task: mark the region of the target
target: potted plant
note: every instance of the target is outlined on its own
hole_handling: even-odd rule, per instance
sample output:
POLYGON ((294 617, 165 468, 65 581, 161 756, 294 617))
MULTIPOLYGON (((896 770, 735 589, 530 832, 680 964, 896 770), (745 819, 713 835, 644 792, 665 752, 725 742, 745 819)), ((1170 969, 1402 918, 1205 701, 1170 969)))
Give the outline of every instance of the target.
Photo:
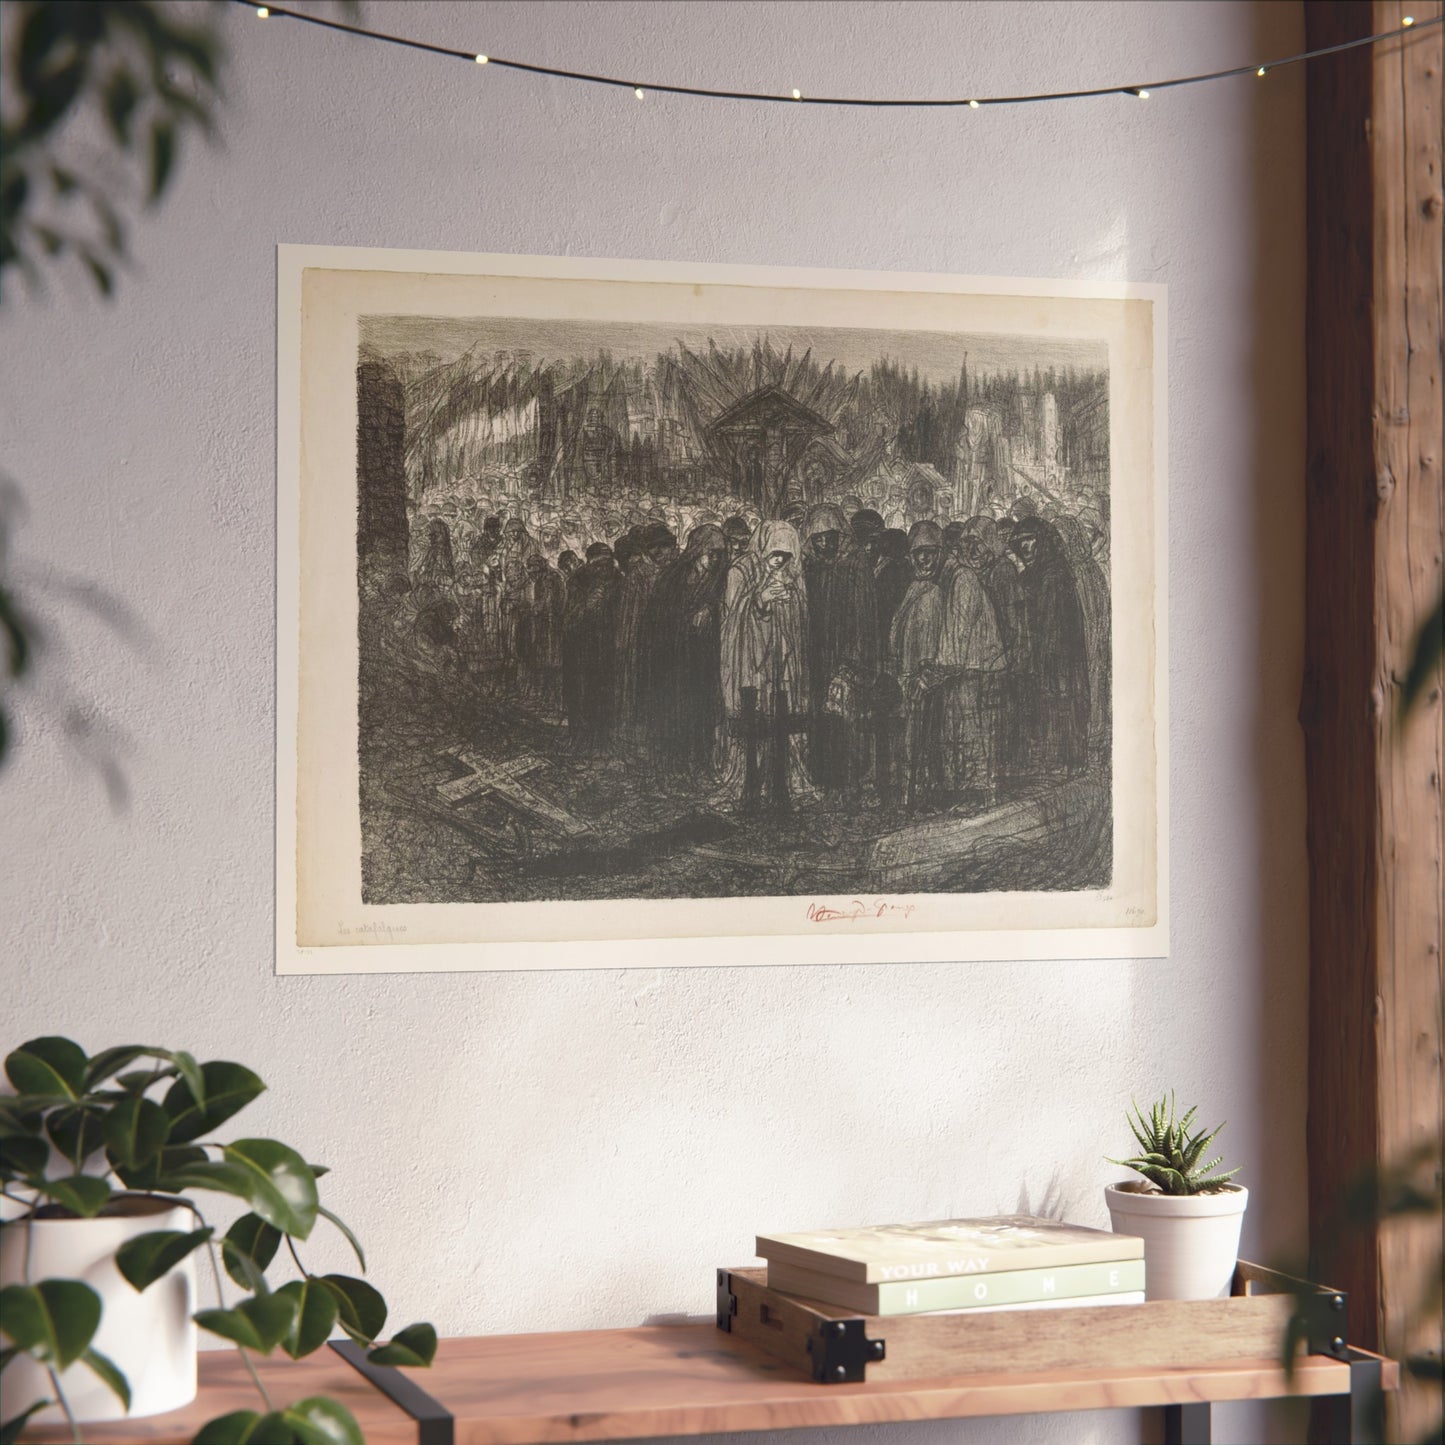
POLYGON ((379 1291, 358 1276, 311 1273, 298 1250, 321 1219, 340 1230, 365 1274, 364 1252, 349 1228, 320 1202, 317 1181, 326 1171, 283 1143, 266 1137, 216 1141, 213 1132, 266 1089, 254 1072, 229 1060, 199 1063, 188 1052, 124 1045, 90 1056, 70 1039, 52 1036, 31 1040, 7 1056, 4 1070, 16 1094, 0 1096, 0 1186, 6 1210, 0 1233, 0 1440, 12 1441, 31 1417, 68 1419, 75 1439, 82 1421, 157 1413, 185 1404, 196 1394, 196 1326, 234 1342, 255 1381, 263 1409, 236 1411, 208 1423, 194 1439, 202 1445, 255 1441, 364 1445, 361 1430, 343 1405, 321 1396, 283 1405, 267 1397, 249 1357, 280 1349, 295 1359, 317 1350, 338 1327, 385 1365, 429 1365, 437 1340, 432 1326, 416 1323, 375 1349, 388 1309, 379 1291), (218 1239, 196 1199, 210 1193, 232 1194, 246 1203, 248 1210, 218 1239), (207 1256, 217 1298, 215 1308, 195 1310, 194 1260, 207 1256), (283 1244, 300 1277, 272 1289, 265 1273, 283 1244), (228 1305, 222 1283, 223 1270, 241 1295, 228 1305))
POLYGON ((1107 1186, 1106 1198, 1114 1231, 1143 1237, 1145 1244, 1146 1299, 1209 1299, 1229 1295, 1237 1258, 1242 1219, 1249 1198, 1247 1188, 1230 1182, 1239 1169, 1218 1173, 1221 1157, 1205 1160, 1205 1153, 1223 1128, 1222 1124, 1209 1133, 1191 1129, 1197 1107, 1177 1119, 1173 1094, 1154 1105, 1147 1120, 1135 1101, 1129 1124, 1141 1151, 1132 1158, 1108 1161, 1136 1170, 1143 1178, 1107 1186))

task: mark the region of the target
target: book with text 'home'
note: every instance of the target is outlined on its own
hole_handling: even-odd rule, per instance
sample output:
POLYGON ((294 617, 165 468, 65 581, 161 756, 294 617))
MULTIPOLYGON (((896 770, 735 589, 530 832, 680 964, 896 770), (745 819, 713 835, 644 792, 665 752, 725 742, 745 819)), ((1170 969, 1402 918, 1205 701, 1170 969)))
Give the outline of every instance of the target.
POLYGON ((882 1316, 1052 1301, 1138 1292, 1145 1287, 1145 1261, 1141 1258, 1037 1269, 1016 1269, 993 1274, 959 1275, 871 1284, 843 1280, 839 1277, 784 1264, 768 1264, 768 1286, 781 1292, 882 1316))
POLYGON ((1012 1215, 757 1236, 756 1253, 771 1263, 803 1268, 860 1283, 878 1283, 1058 1267, 1143 1257, 1142 1238, 1028 1215, 1012 1215))

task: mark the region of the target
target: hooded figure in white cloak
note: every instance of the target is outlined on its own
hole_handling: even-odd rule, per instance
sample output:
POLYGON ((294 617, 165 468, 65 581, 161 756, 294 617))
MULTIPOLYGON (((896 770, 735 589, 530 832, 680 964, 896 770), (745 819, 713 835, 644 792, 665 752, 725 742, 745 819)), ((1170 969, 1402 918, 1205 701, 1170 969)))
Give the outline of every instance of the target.
MULTIPOLYGON (((727 722, 727 741, 723 779, 716 797, 727 802, 754 802, 746 796, 747 760, 751 744, 759 779, 775 779, 774 746, 780 728, 788 728, 787 791, 791 802, 815 796, 807 772, 802 730, 806 725, 809 701, 806 661, 807 595, 800 561, 801 544, 795 527, 783 521, 761 521, 748 547, 729 570, 721 619, 721 682, 727 722), (779 718, 780 705, 787 713, 779 718)), ((773 796, 775 807, 784 800, 773 796)))

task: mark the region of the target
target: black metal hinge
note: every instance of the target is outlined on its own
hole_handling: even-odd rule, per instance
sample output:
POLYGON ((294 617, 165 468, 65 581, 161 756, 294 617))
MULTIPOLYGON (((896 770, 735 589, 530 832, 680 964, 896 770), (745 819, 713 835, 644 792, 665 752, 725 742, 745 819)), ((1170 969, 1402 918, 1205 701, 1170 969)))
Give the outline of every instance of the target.
POLYGON ((717 1328, 731 1333, 731 1320, 737 1313, 737 1297, 730 1289, 730 1272, 720 1267, 717 1271, 716 1307, 717 1311, 717 1328))
POLYGON ((867 1362, 884 1360, 887 1344, 882 1339, 870 1340, 865 1336, 865 1320, 858 1318, 823 1322, 807 1340, 807 1348, 811 1357, 813 1380, 822 1383, 856 1383, 865 1381, 867 1362))
POLYGON ((1350 1361, 1347 1293, 1336 1290, 1324 1290, 1303 1297, 1303 1322, 1307 1353, 1323 1355, 1346 1362, 1350 1361))

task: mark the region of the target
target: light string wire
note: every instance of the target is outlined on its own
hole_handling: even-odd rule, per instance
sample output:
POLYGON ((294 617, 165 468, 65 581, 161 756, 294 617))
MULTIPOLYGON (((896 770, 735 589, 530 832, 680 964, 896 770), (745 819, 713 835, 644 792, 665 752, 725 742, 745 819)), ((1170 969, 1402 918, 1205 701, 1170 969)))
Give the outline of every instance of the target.
POLYGON ((231 0, 263 18, 284 18, 378 42, 484 65, 493 65, 515 71, 633 91, 638 100, 651 93, 725 100, 838 107, 903 108, 978 108, 1124 95, 1145 100, 1154 92, 1252 74, 1262 79, 1273 70, 1415 33, 1445 23, 1445 14, 1417 21, 1409 16, 1395 29, 1268 61, 1160 81, 1018 95, 953 98, 889 98, 813 96, 794 89, 788 94, 718 89, 641 81, 512 60, 486 53, 425 42, 273 5, 256 5, 253 0, 231 0))

